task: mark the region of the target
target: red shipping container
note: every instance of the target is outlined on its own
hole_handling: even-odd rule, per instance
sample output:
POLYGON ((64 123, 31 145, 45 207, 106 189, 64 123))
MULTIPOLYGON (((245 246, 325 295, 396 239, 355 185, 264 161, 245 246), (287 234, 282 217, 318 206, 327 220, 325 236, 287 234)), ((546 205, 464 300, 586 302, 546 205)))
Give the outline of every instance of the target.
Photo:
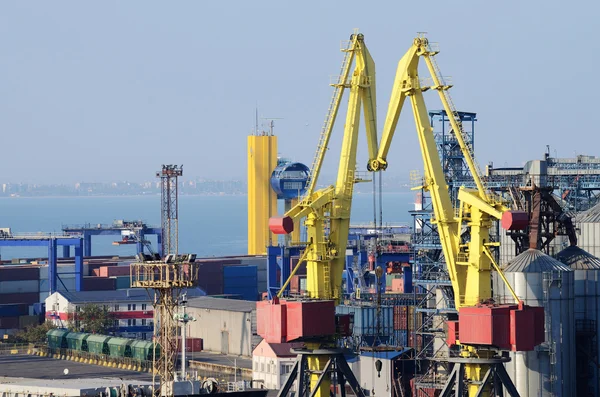
POLYGON ((495 346, 501 349, 510 349, 510 312, 518 307, 514 305, 502 305, 498 306, 486 305, 480 306, 464 307, 459 310, 459 339, 461 343, 477 345, 490 345, 495 346))
POLYGON ((441 393, 441 389, 429 388, 430 387, 424 388, 420 388, 417 390, 415 383, 415 378, 411 378, 410 383, 410 387, 412 391, 412 395, 418 397, 438 397, 441 393))
POLYGON ((34 303, 38 303, 39 299, 39 293, 10 293, 6 294, 0 294, 0 304, 19 303, 32 305, 34 303))
POLYGON ((99 272, 101 277, 113 277, 130 275, 130 266, 104 266, 100 267, 99 272))
POLYGON ((393 318, 394 324, 394 330, 408 330, 408 310, 407 306, 394 306, 393 312, 394 320, 393 318))
MULTIPOLYGON (((203 350, 203 342, 202 338, 186 338, 186 352, 199 352, 203 350)), ((177 340, 177 352, 181 354, 182 350, 181 338, 180 336, 177 340)))
POLYGON ((9 265, 5 266, 0 266, 0 281, 11 281, 34 280, 39 280, 39 268, 37 265, 33 266, 20 266, 9 265))
POLYGON ((301 337, 326 336, 335 334, 335 306, 334 301, 316 301, 312 302, 286 302, 287 308, 287 341, 292 341, 301 337))
POLYGON ((457 321, 446 321, 447 329, 447 337, 446 342, 448 346, 451 346, 456 345, 456 341, 458 340, 459 336, 459 322, 457 321))

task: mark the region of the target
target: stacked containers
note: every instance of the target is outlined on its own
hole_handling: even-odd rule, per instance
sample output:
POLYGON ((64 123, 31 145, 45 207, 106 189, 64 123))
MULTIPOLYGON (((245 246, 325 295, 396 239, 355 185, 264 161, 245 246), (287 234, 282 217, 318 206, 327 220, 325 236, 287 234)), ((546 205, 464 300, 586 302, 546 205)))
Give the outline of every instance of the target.
POLYGON ((372 345, 376 338, 383 344, 389 343, 394 335, 394 325, 393 306, 380 306, 380 314, 375 306, 359 306, 341 305, 336 307, 336 314, 354 314, 354 322, 353 335, 361 340, 368 345, 372 345))
POLYGON ((257 266, 229 266, 223 268, 223 292, 226 294, 240 294, 244 300, 256 301, 258 298, 257 273, 257 266))
MULTIPOLYGON (((511 361, 506 364, 506 369, 521 396, 573 396, 576 387, 575 379, 574 296, 574 272, 567 266, 538 250, 529 249, 516 257, 503 269, 505 276, 517 295, 527 306, 544 306, 545 318, 545 342, 533 351, 527 352, 510 352, 511 361)), ((495 300, 500 303, 515 303, 507 287, 497 273, 493 272, 493 280, 495 300)))
POLYGON ((39 266, 21 266, 7 265, 5 266, 0 266, 0 303, 2 304, 0 310, 0 334, 5 334, 21 328, 21 325, 33 325, 38 322, 29 318, 29 307, 39 301, 39 266))
POLYGON ((600 326, 600 259, 576 246, 570 246, 557 254, 557 259, 574 270, 574 307, 576 342, 577 395, 599 395, 600 391, 598 385, 600 377, 599 368, 592 362, 598 359, 600 348, 599 344, 600 326))

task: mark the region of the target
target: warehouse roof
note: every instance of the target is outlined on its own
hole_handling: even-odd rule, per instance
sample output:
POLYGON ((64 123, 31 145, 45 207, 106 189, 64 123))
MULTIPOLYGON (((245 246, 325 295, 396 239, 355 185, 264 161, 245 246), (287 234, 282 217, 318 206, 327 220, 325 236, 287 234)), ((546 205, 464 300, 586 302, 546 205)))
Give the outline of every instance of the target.
MULTIPOLYGON (((114 302, 123 301, 146 302, 150 302, 152 301, 145 290, 140 288, 136 288, 134 289, 129 289, 105 291, 73 291, 69 292, 65 291, 57 291, 71 303, 91 303, 114 302)), ((200 289, 188 289, 187 291, 188 297, 202 296, 206 294, 200 289)))
POLYGON ((188 300, 188 307, 218 310, 241 312, 250 312, 256 309, 256 301, 248 301, 232 299, 215 298, 207 296, 193 298, 188 300))

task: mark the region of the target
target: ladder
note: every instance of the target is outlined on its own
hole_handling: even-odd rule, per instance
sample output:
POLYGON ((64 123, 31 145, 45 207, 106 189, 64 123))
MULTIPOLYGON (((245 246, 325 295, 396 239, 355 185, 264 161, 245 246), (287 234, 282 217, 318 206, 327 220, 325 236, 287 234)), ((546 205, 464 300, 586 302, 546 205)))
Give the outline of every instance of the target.
POLYGON ((447 116, 452 118, 458 128, 458 131, 453 131, 456 136, 460 135, 467 150, 468 154, 474 165, 476 175, 472 177, 479 179, 483 184, 481 169, 475 158, 473 145, 468 136, 464 131, 460 115, 453 102, 448 89, 453 85, 446 82, 442 74, 435 58, 437 51, 433 51, 429 43, 427 46, 427 52, 424 56, 430 61, 432 77, 441 85, 438 90, 449 108, 450 112, 447 116))
POLYGON ((326 116, 322 128, 314 158, 311 165, 307 181, 308 188, 305 194, 305 198, 310 197, 314 191, 319 172, 321 167, 330 137, 331 133, 347 81, 351 64, 353 58, 356 45, 356 40, 351 40, 345 49, 341 49, 345 53, 337 82, 333 84, 334 90, 326 116))

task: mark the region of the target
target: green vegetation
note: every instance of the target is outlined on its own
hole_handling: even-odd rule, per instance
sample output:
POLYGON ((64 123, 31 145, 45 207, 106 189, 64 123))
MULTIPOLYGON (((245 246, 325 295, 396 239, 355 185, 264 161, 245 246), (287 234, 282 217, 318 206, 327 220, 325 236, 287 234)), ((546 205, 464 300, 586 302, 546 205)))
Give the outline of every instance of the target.
POLYGON ((109 311, 107 306, 103 306, 95 304, 87 304, 83 306, 75 313, 70 314, 69 329, 75 332, 81 332, 97 334, 106 334, 113 325, 114 319, 113 313, 109 311))

